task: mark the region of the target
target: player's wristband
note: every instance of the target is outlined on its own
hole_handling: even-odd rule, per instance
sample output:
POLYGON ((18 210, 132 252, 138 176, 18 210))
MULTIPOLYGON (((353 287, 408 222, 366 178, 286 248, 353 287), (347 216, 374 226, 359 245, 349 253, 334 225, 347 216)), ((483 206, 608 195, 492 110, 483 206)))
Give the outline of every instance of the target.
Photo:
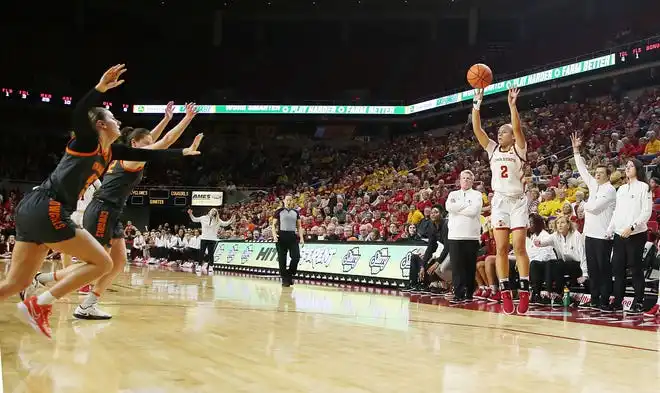
POLYGON ((482 104, 482 99, 478 98, 477 97, 476 93, 473 99, 473 109, 478 111, 480 110, 481 102, 482 104))

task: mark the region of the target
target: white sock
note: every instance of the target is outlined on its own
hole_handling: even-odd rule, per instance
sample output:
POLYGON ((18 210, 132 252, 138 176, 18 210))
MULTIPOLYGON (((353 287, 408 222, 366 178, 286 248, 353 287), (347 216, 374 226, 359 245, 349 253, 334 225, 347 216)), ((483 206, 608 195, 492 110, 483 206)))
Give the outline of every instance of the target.
POLYGON ((37 304, 40 305, 49 305, 53 303, 57 300, 50 292, 51 291, 47 291, 40 294, 37 298, 37 304))
POLYGON ((489 286, 491 287, 490 288, 493 293, 497 292, 498 290, 498 286, 494 284, 489 286))
POLYGON ((56 275, 55 271, 50 273, 40 273, 36 276, 36 280, 42 284, 44 284, 56 281, 56 275))
POLYGON ((483 285, 479 287, 481 290, 486 290, 487 288, 487 286, 485 285, 483 285))
POLYGON ((92 292, 90 292, 86 297, 81 305, 84 308, 86 308, 95 304, 98 302, 98 296, 92 292))

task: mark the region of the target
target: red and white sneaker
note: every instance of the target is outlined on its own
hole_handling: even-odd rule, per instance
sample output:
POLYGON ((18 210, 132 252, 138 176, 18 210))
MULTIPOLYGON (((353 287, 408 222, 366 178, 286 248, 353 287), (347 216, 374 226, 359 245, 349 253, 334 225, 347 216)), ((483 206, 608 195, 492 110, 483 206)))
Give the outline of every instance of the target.
POLYGON ((90 293, 92 289, 91 286, 91 284, 86 284, 88 285, 85 285, 78 290, 78 294, 81 295, 86 295, 90 293))
POLYGON ((487 300, 490 302, 499 303, 502 301, 501 296, 501 292, 499 291, 491 294, 487 300))
POLYGON ((32 326, 36 331, 41 333, 49 339, 52 339, 52 331, 49 323, 49 319, 52 312, 52 305, 41 305, 37 304, 37 296, 31 296, 23 302, 18 303, 17 307, 21 313, 26 322, 32 326))
POLYGON ((489 300, 492 294, 492 292, 490 288, 486 288, 482 293, 482 295, 481 299, 485 300, 489 300))
POLYGON ((482 299, 483 299, 483 293, 484 291, 480 288, 478 288, 473 294, 473 298, 482 299))
POLYGON ((659 316, 660 316, 660 304, 656 304, 648 311, 643 313, 644 317, 653 318, 659 316))
POLYGON ((529 291, 519 290, 518 292, 519 302, 517 308, 517 313, 520 315, 525 315, 529 309, 530 295, 529 291))
POLYGON ((501 295, 502 305, 502 310, 505 314, 510 315, 514 313, 515 311, 515 306, 513 302, 512 291, 510 290, 502 290, 504 291, 500 291, 501 295))

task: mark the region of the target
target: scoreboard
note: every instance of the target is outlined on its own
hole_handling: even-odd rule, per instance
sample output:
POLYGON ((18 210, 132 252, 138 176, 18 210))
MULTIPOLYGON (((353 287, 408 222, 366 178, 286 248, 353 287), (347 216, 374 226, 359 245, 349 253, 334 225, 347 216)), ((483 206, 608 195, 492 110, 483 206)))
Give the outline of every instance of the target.
POLYGON ((130 206, 153 206, 176 207, 201 206, 217 207, 223 205, 224 199, 224 191, 214 190, 193 190, 175 189, 153 188, 138 188, 133 190, 127 204, 130 206))

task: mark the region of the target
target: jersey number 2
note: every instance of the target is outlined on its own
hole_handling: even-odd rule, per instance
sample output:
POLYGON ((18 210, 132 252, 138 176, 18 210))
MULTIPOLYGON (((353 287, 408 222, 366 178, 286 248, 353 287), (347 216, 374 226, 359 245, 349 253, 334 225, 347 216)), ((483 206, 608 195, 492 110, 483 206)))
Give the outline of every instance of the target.
POLYGON ((501 174, 501 178, 505 179, 508 178, 508 167, 504 165, 502 165, 500 169, 501 171, 500 176, 501 174))

